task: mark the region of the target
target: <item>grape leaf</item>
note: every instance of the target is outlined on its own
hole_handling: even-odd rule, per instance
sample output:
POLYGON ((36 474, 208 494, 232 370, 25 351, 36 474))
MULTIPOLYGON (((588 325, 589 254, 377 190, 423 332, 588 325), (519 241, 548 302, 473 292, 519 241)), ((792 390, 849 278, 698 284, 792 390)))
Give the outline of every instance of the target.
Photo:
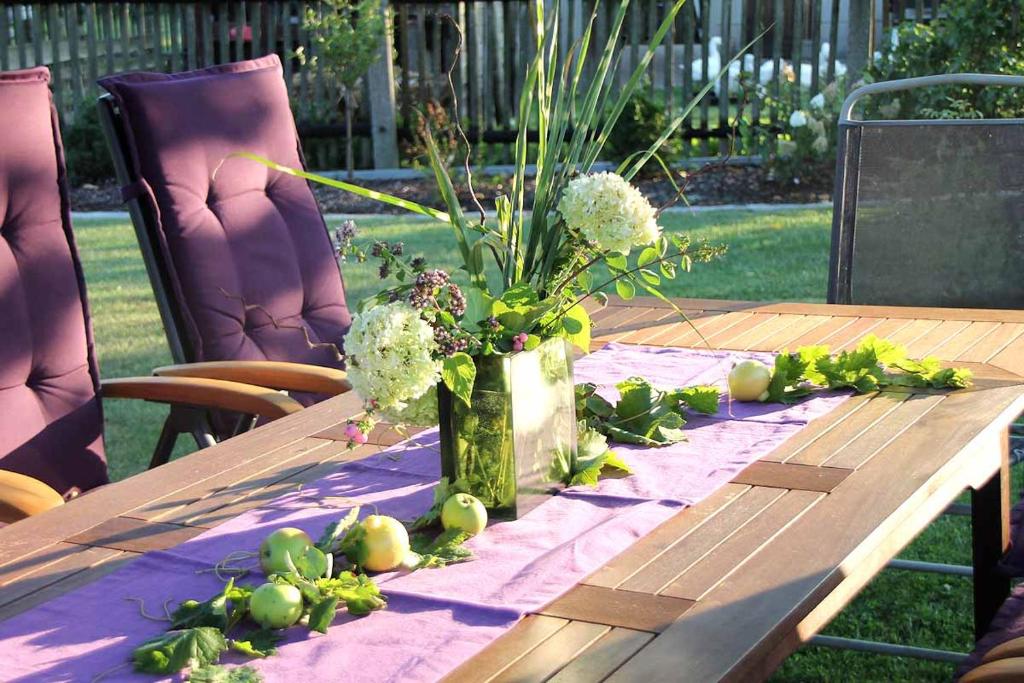
POLYGON ((252 588, 247 586, 235 586, 233 578, 228 580, 223 590, 218 594, 205 601, 185 600, 171 614, 171 629, 185 629, 203 626, 213 627, 223 631, 228 630, 232 624, 237 622, 244 613, 252 588), (229 601, 231 605, 231 613, 229 614, 229 601))
POLYGON ((337 596, 333 595, 324 598, 314 604, 309 613, 308 626, 310 630, 326 634, 329 627, 336 616, 339 599, 337 596))
POLYGON ((229 648, 222 632, 217 627, 203 626, 191 628, 170 630, 160 635, 147 640, 133 651, 132 656, 134 667, 137 671, 158 674, 168 674, 176 672, 186 667, 199 668, 218 661, 221 653, 229 648))
POLYGON ((277 654, 276 646, 283 638, 280 634, 270 629, 259 629, 242 634, 238 637, 228 641, 230 649, 253 658, 263 658, 277 654))
POLYGON ((709 415, 717 413, 719 406, 720 392, 717 387, 706 385, 699 385, 676 390, 672 395, 691 410, 709 415))
POLYGON ((357 575, 348 571, 344 571, 334 578, 325 578, 316 580, 315 584, 320 594, 321 598, 334 597, 345 604, 350 614, 361 616, 386 606, 386 600, 374 582, 364 574, 357 575))
POLYGON ((353 526, 358 520, 360 509, 358 506, 351 509, 343 518, 328 525, 314 546, 324 553, 328 553, 332 551, 337 540, 353 526))
POLYGON ((811 358, 800 353, 791 353, 784 351, 776 356, 773 370, 767 391, 766 402, 792 403, 810 393, 810 389, 800 384, 810 363, 811 358))
POLYGON ((580 432, 578 439, 578 451, 575 468, 566 484, 570 486, 584 485, 591 486, 596 486, 604 469, 614 469, 626 474, 631 474, 632 470, 626 462, 613 451, 608 448, 607 437, 594 430, 589 429, 580 432))
POLYGON ((264 679, 256 670, 249 666, 245 666, 229 668, 221 665, 207 665, 190 671, 188 679, 189 683, 262 683, 264 679))
POLYGON ((328 567, 329 563, 324 552, 315 546, 311 546, 302 555, 294 559, 294 564, 297 571, 302 577, 311 580, 325 576, 328 571, 328 567))
POLYGON ((423 533, 417 534, 410 539, 411 549, 421 557, 414 568, 438 568, 457 563, 472 560, 472 554, 469 549, 462 547, 464 542, 471 536, 457 529, 451 529, 443 532, 435 538, 423 533))

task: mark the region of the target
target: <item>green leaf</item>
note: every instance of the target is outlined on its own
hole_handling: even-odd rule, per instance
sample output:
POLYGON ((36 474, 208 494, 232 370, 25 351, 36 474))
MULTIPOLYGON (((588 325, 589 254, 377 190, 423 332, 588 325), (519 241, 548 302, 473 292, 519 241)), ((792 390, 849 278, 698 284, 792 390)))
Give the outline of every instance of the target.
POLYGON ((660 270, 663 276, 667 279, 674 279, 676 276, 676 269, 673 263, 667 260, 660 263, 660 270))
POLYGON ((537 335, 528 335, 526 340, 523 345, 524 351, 532 351, 539 347, 541 343, 541 338, 537 335))
POLYGON ((328 553, 332 551, 338 539, 352 527, 358 520, 360 509, 358 506, 353 508, 341 519, 328 525, 323 533, 315 545, 319 549, 324 553, 328 553))
POLYGON ((414 535, 410 540, 411 549, 421 557, 414 568, 438 568, 472 559, 472 552, 462 545, 469 539, 469 535, 457 529, 451 529, 443 532, 435 538, 428 534, 422 533, 414 535))
POLYGON ((562 334, 569 342, 585 353, 589 353, 591 336, 591 323, 589 315, 582 304, 576 304, 567 310, 561 318, 562 334))
POLYGON ((203 602, 192 600, 183 601, 171 615, 171 629, 187 629, 195 627, 207 626, 216 628, 222 631, 227 630, 229 623, 228 605, 229 595, 235 590, 234 579, 229 579, 221 593, 203 602))
POLYGON ((263 658, 274 655, 277 651, 276 646, 284 637, 272 629, 258 629, 241 635, 237 638, 229 640, 229 646, 232 650, 253 658, 263 658))
POLYGON ((605 255, 604 260, 608 267, 613 272, 618 271, 622 272, 627 270, 628 266, 626 257, 624 255, 617 253, 610 253, 605 255))
POLYGON ((321 600, 314 605, 310 611, 309 615, 308 626, 310 630, 326 634, 329 627, 335 618, 339 601, 338 596, 329 596, 321 600))
POLYGON ((511 309, 516 309, 522 307, 531 307, 539 303, 539 298, 537 293, 533 286, 529 283, 524 282, 513 287, 505 291, 501 296, 499 300, 511 309))
POLYGON ((488 293, 477 287, 471 286, 465 289, 466 301, 466 310, 462 317, 463 325, 472 331, 478 330, 478 323, 487 319, 492 315, 494 300, 488 293))
POLYGON ((785 351, 776 356, 775 362, 767 392, 766 402, 791 403, 810 392, 807 388, 799 386, 804 377, 804 373, 808 366, 808 362, 802 358, 799 353, 789 353, 785 351))
POLYGON ((361 616, 386 606, 386 600, 374 582, 364 574, 355 574, 349 571, 342 571, 337 577, 318 579, 315 584, 322 598, 335 597, 340 601, 344 602, 349 613, 356 616, 361 616))
POLYGON ((453 394, 462 400, 467 406, 471 406, 471 397, 476 375, 476 366, 471 356, 464 352, 458 352, 444 360, 441 373, 443 382, 453 394))
POLYGON ((328 561, 324 552, 317 547, 314 546, 309 548, 299 557, 294 559, 296 569, 302 577, 311 580, 322 577, 327 573, 328 567, 328 561))
POLYGON ((640 276, 650 284, 655 285, 660 284, 661 280, 660 276, 655 272, 649 269, 643 268, 639 270, 640 276))
POLYGON ((207 665, 190 671, 188 679, 189 683, 262 683, 263 679, 259 672, 249 666, 234 667, 230 668, 220 665, 207 665))
POLYGON ((637 267, 642 268, 657 261, 661 256, 658 249, 654 247, 646 247, 640 254, 637 261, 637 267))
POLYGON ((229 648, 222 632, 216 627, 204 626, 191 628, 170 630, 158 636, 147 640, 133 651, 132 658, 135 670, 146 673, 163 674, 174 673, 186 667, 197 668, 218 662, 221 653, 229 648))
POLYGON ((635 295, 635 285, 630 281, 626 279, 620 279, 615 282, 616 293, 624 300, 631 300, 635 295))
POLYGON ((679 401, 686 405, 689 409, 706 414, 714 414, 718 412, 720 399, 720 392, 718 388, 710 385, 701 385, 686 388, 679 390, 675 395, 679 401))
POLYGON ((281 173, 298 177, 309 181, 343 190, 362 197, 401 208, 411 212, 434 218, 447 223, 451 220, 448 214, 392 195, 364 188, 335 179, 282 165, 264 157, 255 154, 244 152, 228 154, 228 158, 236 157, 251 160, 281 173))

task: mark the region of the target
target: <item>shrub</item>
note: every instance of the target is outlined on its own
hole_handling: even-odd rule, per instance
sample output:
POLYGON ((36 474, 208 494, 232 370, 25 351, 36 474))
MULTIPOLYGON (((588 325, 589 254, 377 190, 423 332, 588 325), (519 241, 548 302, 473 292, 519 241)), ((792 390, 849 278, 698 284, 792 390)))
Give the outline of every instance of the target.
POLYGON ((794 79, 784 81, 778 98, 768 96, 762 87, 759 92, 765 107, 774 107, 778 114, 778 125, 772 126, 746 124, 743 133, 745 147, 761 155, 771 175, 779 181, 799 184, 819 175, 830 177, 834 171, 837 142, 837 121, 845 90, 843 77, 829 84, 819 93, 805 100, 796 100, 794 79))
POLYGON ((69 125, 64 126, 63 138, 67 160, 69 181, 72 185, 77 186, 87 183, 97 183, 115 178, 114 167, 101 129, 98 111, 94 103, 86 101, 75 108, 75 116, 69 125))
MULTIPOLYGON (((1014 0, 955 0, 942 4, 939 18, 929 24, 904 23, 897 28, 893 42, 879 60, 866 70, 868 80, 878 81, 946 73, 1024 74, 1024 56, 1020 28, 1014 18, 1014 0)), ((1019 88, 978 88, 970 85, 920 89, 911 92, 871 98, 868 113, 873 116, 912 118, 948 118, 1019 117, 1024 115, 1024 91, 1019 88)))
MULTIPOLYGON (((671 122, 665 105, 652 94, 648 85, 644 84, 639 87, 628 101, 604 149, 605 155, 610 161, 621 162, 639 150, 646 150, 655 142, 671 122)), ((683 156, 684 144, 678 134, 667 140, 657 152, 665 163, 676 161, 683 156)), ((658 168, 657 163, 649 163, 647 169, 653 172, 658 168)))

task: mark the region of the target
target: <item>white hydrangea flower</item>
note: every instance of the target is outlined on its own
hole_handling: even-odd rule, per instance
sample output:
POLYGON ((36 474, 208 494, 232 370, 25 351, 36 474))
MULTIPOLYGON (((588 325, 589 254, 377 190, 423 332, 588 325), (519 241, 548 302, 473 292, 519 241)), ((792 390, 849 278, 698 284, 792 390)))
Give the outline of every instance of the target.
POLYGON ((828 142, 827 138, 823 135, 816 137, 812 144, 812 150, 819 154, 823 154, 828 148, 828 142))
POLYGON ((420 396, 407 402, 405 407, 400 409, 394 408, 383 411, 384 416, 392 423, 425 427, 436 426, 439 422, 437 390, 436 384, 420 396))
POLYGON ((821 110, 825 104, 825 98, 823 93, 819 93, 812 97, 809 103, 812 108, 821 110))
POLYGON ((382 411, 402 411, 413 401, 425 395, 440 379, 441 361, 433 358, 438 349, 430 325, 420 317, 420 312, 404 302, 396 302, 369 309, 354 316, 352 326, 345 339, 348 378, 356 392, 365 400, 375 400, 382 411))
POLYGON ((620 176, 609 172, 580 176, 568 184, 558 204, 558 211, 569 227, 580 232, 588 239, 598 244, 598 249, 628 254, 631 247, 650 244, 657 240, 661 233, 661 228, 657 223, 655 210, 641 192, 620 176))
POLYGON ((790 116, 789 121, 789 125, 793 128, 798 128, 806 125, 808 121, 807 116, 802 110, 794 110, 790 116))

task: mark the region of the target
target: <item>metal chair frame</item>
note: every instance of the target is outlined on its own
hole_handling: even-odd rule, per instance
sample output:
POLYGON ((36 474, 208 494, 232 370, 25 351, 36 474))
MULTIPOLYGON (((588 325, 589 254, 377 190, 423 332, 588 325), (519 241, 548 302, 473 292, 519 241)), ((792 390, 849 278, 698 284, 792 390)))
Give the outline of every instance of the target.
POLYGON ((829 270, 828 303, 852 304, 851 284, 854 237, 856 229, 856 213, 861 161, 861 133, 864 125, 891 127, 908 126, 1024 125, 1024 119, 914 120, 858 120, 852 118, 855 105, 866 96, 944 85, 971 85, 1024 87, 1024 76, 974 74, 943 74, 869 84, 855 90, 848 95, 840 110, 836 176, 834 190, 834 211, 829 270))
MULTIPOLYGON (((1024 119, 922 120, 861 120, 852 118, 854 107, 863 98, 872 95, 945 85, 968 85, 1024 87, 1024 76, 978 74, 943 74, 869 84, 852 91, 845 99, 840 110, 836 174, 834 189, 834 209, 827 298, 829 303, 852 304, 852 270, 857 201, 861 160, 861 133, 864 125, 879 126, 893 126, 1024 125, 1024 119)), ((808 642, 813 645, 953 663, 957 663, 967 657, 963 653, 857 639, 817 635, 808 642)), ((972 568, 968 566, 896 559, 887 564, 889 568, 961 576, 973 576, 972 568)), ((970 514, 968 505, 954 504, 944 514, 970 514)))

